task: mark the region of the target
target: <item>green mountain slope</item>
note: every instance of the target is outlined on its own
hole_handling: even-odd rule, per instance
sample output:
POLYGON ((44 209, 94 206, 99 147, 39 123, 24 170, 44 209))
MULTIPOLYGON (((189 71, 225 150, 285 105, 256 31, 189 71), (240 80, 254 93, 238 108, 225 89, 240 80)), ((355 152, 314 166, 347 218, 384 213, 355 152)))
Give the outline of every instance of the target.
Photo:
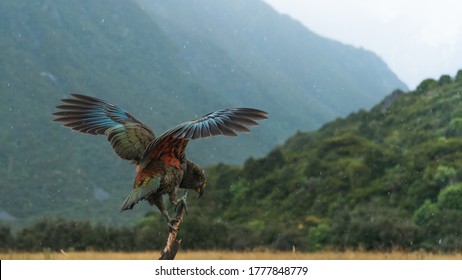
POLYGON ((242 168, 219 164, 209 169, 209 191, 201 208, 211 216, 208 220, 220 223, 226 221, 231 229, 249 233, 244 244, 236 243, 229 246, 268 246, 280 249, 290 249, 292 245, 305 250, 336 248, 392 249, 397 248, 414 249, 418 248, 453 251, 462 249, 460 221, 462 217, 462 69, 454 80, 444 75, 439 81, 425 80, 417 90, 407 93, 396 91, 370 110, 363 110, 327 124, 315 132, 299 133, 261 159, 248 159, 242 168))
MULTIPOLYGON (((197 98, 193 95, 198 86, 183 70, 182 62, 175 59, 175 48, 157 27, 154 22, 129 1, 4 1, 0 2, 1 40, 0 89, 1 93, 0 118, 2 126, 0 155, 1 159, 1 208, 22 221, 27 217, 32 219, 52 214, 92 216, 105 222, 111 215, 100 216, 101 208, 111 204, 114 210, 108 212, 115 215, 119 201, 132 186, 133 167, 117 158, 104 138, 80 135, 51 122, 51 114, 59 100, 71 92, 79 92, 93 95, 110 100, 126 109, 153 126, 157 134, 176 122, 172 116, 178 115, 184 119, 188 104, 197 98), (176 92, 186 92, 181 98, 181 102, 176 92)), ((197 105, 198 110, 209 110, 204 106, 197 105)))
POLYGON ((280 143, 297 130, 312 130, 321 124, 338 116, 345 115, 359 108, 369 108, 378 102, 391 91, 397 88, 406 89, 406 87, 375 54, 318 36, 291 18, 279 14, 268 5, 260 0, 240 0, 236 1, 214 0, 180 0, 168 1, 134 0, 153 18, 158 20, 159 25, 180 50, 181 54, 199 80, 224 96, 230 96, 239 104, 243 98, 253 106, 263 104, 271 114, 272 135, 264 135, 275 138, 280 143))
MULTIPOLYGON (((194 11, 195 18, 152 17, 132 1, 100 0, 39 1, 1 1, 0 7, 0 124, 2 128, 0 154, 0 216, 19 224, 42 217, 57 215, 115 224, 133 224, 145 211, 147 207, 125 214, 117 214, 118 207, 132 186, 134 167, 116 156, 104 138, 80 135, 51 122, 51 114, 60 99, 72 92, 94 95, 119 105, 150 125, 157 134, 178 123, 222 107, 253 106, 269 111, 271 119, 247 135, 241 135, 235 139, 222 138, 205 140, 201 143, 191 143, 188 149, 189 158, 204 165, 220 162, 237 163, 250 156, 261 156, 298 129, 308 130, 339 114, 343 114, 352 108, 341 109, 340 103, 328 103, 336 97, 324 97, 324 93, 337 91, 330 87, 317 92, 318 99, 305 99, 308 92, 299 81, 306 77, 306 84, 320 85, 309 77, 315 74, 318 80, 325 74, 347 94, 358 94, 355 109, 368 106, 367 96, 379 95, 403 84, 372 54, 323 39, 326 43, 316 48, 323 50, 323 57, 334 56, 328 61, 323 61, 297 68, 297 58, 290 57, 296 50, 281 52, 281 45, 275 49, 286 58, 279 65, 262 42, 252 43, 267 32, 262 24, 275 20, 275 28, 295 34, 288 37, 274 37, 273 40, 293 40, 300 31, 301 37, 314 36, 298 24, 276 14, 265 5, 250 6, 250 11, 266 14, 252 32, 239 37, 234 46, 227 36, 230 26, 237 23, 228 20, 241 11, 229 9, 230 14, 208 35, 201 33, 190 43, 201 47, 185 48, 179 42, 191 35, 183 29, 187 22, 203 18, 206 25, 215 22, 214 12, 210 13, 200 9, 194 11), (345 64, 350 58, 366 69, 362 73, 376 86, 371 88, 362 81, 361 75, 351 76, 345 67, 333 70, 340 52, 346 58, 339 64, 345 64), (180 25, 168 29, 175 21, 180 25), (314 73, 307 72, 312 66, 314 73), (375 73, 371 78, 367 73, 375 73), (376 73, 371 70, 382 69, 376 73)), ((252 27, 253 17, 243 14, 237 18, 252 27)), ((221 13, 228 6, 213 6, 213 11, 221 13)), ((294 41, 294 47, 304 42, 294 41)))

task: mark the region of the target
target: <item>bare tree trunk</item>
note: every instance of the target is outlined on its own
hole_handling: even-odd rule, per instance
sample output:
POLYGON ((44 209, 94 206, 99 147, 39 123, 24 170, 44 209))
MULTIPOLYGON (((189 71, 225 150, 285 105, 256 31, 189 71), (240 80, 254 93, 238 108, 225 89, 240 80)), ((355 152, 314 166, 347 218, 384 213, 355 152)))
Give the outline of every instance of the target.
POLYGON ((172 224, 172 226, 169 231, 169 233, 166 244, 160 255, 159 260, 173 260, 175 257, 179 249, 181 241, 176 239, 179 229, 179 227, 183 219, 186 212, 186 208, 183 202, 182 201, 178 208, 176 217, 176 221, 172 224))

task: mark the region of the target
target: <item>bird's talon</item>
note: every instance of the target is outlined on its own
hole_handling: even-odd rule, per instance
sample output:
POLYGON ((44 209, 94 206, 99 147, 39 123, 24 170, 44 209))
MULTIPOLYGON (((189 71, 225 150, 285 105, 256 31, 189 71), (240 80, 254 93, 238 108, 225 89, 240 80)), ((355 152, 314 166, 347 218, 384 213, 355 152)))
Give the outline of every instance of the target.
POLYGON ((185 203, 183 203, 183 205, 185 212, 186 215, 189 215, 188 210, 187 204, 185 203))
POLYGON ((180 204, 182 204, 182 206, 180 206, 185 208, 185 213, 188 214, 188 209, 186 200, 187 196, 187 190, 184 195, 180 198, 179 198, 175 204, 175 206, 174 210, 177 212, 179 209, 180 204))

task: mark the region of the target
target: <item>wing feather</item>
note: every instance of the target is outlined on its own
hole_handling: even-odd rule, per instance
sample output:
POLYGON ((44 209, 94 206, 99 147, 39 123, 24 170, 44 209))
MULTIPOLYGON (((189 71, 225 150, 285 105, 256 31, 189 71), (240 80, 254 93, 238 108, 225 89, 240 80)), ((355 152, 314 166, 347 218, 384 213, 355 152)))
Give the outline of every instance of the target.
POLYGON ((55 107, 60 110, 52 114, 57 117, 53 120, 61 123, 65 126, 82 133, 97 135, 106 135, 114 150, 121 158, 138 162, 140 161, 142 155, 146 148, 155 138, 154 134, 151 129, 126 111, 115 105, 100 99, 89 96, 78 94, 71 94, 72 98, 67 98, 60 100, 64 103, 55 107))
POLYGON ((249 108, 237 108, 233 109, 224 109, 213 112, 191 121, 183 123, 166 131, 149 145, 143 155, 140 164, 141 169, 154 159, 161 159, 167 164, 178 166, 180 161, 179 157, 184 154, 184 150, 187 144, 190 139, 198 139, 221 135, 233 137, 237 136, 237 132, 251 132, 246 126, 254 126, 258 125, 257 120, 263 120, 268 118, 268 113, 257 109, 249 108))

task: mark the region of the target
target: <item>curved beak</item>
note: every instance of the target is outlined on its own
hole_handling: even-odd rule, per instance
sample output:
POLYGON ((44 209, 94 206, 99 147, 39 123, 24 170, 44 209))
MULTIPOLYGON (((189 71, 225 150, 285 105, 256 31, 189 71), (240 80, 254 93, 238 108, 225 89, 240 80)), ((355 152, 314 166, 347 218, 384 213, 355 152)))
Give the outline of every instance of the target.
POLYGON ((198 199, 203 195, 205 187, 205 183, 204 184, 200 184, 198 187, 197 185, 196 192, 200 195, 196 198, 198 199))

